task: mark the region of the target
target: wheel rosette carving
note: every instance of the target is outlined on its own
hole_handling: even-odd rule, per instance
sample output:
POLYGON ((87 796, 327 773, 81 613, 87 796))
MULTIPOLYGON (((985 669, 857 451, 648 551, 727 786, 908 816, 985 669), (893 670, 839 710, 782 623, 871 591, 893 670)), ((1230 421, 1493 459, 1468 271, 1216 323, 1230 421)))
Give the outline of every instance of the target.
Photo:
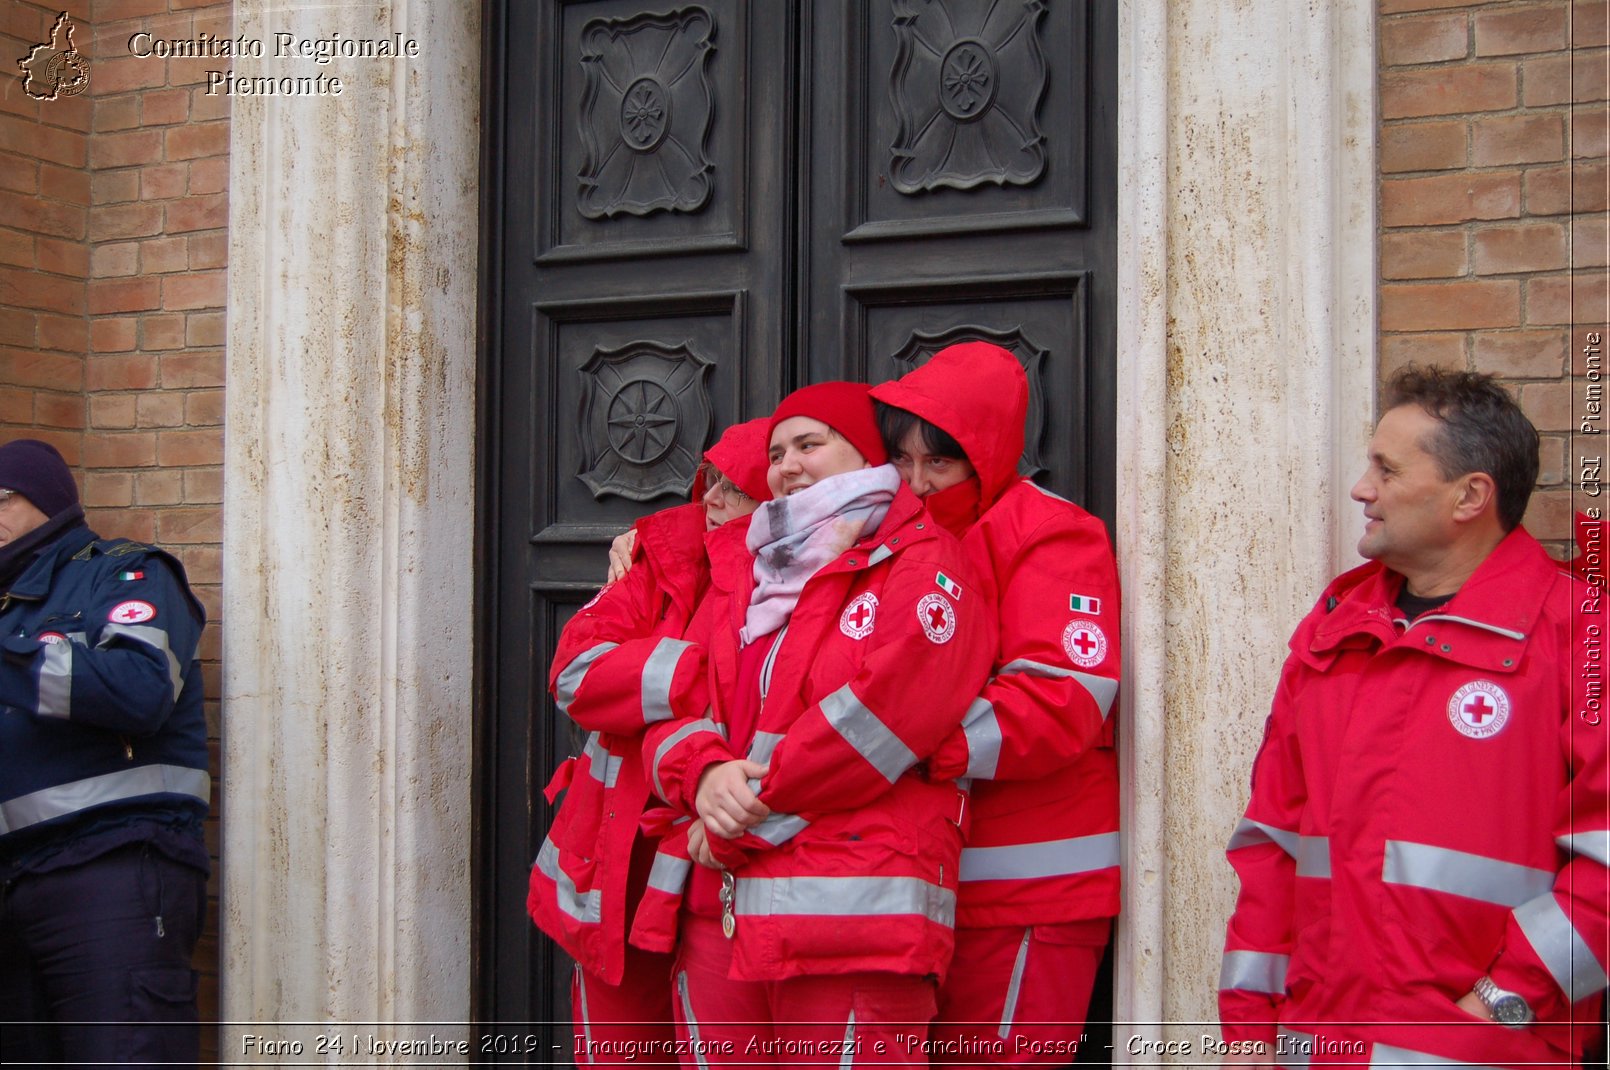
POLYGON ((714 363, 693 353, 687 344, 671 348, 652 341, 638 341, 616 350, 598 350, 580 370, 583 380, 581 415, 582 465, 578 475, 597 500, 609 494, 644 502, 665 493, 687 493, 714 419, 705 379, 714 363))

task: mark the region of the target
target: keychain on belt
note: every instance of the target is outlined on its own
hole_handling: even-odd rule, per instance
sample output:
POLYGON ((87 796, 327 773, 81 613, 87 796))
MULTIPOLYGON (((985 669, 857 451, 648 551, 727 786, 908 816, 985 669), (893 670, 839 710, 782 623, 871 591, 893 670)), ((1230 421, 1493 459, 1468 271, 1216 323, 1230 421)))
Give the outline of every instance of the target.
POLYGON ((722 930, 725 937, 729 939, 733 938, 735 930, 735 876, 730 870, 723 870, 721 874, 722 885, 719 894, 719 899, 722 905, 722 930))

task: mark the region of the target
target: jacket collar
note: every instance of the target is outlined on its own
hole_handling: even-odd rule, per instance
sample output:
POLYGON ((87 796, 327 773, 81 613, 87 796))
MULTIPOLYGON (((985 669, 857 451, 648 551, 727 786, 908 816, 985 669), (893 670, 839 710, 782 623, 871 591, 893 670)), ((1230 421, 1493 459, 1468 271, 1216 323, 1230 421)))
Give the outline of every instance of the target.
MULTIPOLYGON (((1511 668, 1518 659, 1513 652, 1517 644, 1524 645, 1536 624, 1559 567, 1524 529, 1517 527, 1506 536, 1447 604, 1415 620, 1406 630, 1428 652, 1454 660, 1501 669, 1511 668)), ((1331 609, 1315 617, 1312 629, 1295 647, 1319 658, 1372 639, 1387 642, 1397 638, 1397 622, 1403 617, 1395 603, 1404 582, 1403 576, 1373 561, 1340 577, 1327 591, 1322 605, 1331 609)))
POLYGON ((40 550, 36 559, 23 572, 5 594, 11 598, 27 600, 39 600, 49 594, 54 574, 61 562, 77 554, 97 539, 95 533, 81 523, 70 528, 40 550))

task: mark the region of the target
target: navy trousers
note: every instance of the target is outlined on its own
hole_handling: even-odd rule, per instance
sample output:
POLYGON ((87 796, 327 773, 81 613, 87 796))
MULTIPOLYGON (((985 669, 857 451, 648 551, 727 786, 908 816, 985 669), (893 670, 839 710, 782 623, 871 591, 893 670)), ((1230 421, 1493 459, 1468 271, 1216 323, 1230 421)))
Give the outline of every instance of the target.
POLYGON ((0 1024, 0 1061, 8 1066, 46 1063, 194 1065, 199 1057, 195 975, 190 963, 205 912, 206 876, 198 870, 172 860, 145 844, 131 844, 75 866, 21 876, 5 885, 0 908, 0 1024))

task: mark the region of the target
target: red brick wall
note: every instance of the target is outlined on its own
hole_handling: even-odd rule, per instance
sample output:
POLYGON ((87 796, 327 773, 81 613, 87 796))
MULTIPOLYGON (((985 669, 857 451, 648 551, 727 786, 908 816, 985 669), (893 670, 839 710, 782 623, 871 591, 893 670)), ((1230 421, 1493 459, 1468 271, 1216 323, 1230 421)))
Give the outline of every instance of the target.
MULTIPOLYGON (((217 60, 169 61, 130 55, 129 38, 141 30, 167 40, 230 35, 232 4, 226 0, 8 0, 0 9, 0 59, 9 65, 47 36, 64 7, 77 25, 73 43, 91 64, 88 92, 52 101, 32 100, 12 76, 0 94, 0 440, 25 436, 50 439, 76 468, 91 525, 102 534, 155 542, 179 556, 210 616, 202 644, 216 808, 207 829, 215 866, 208 922, 198 955, 204 1020, 218 1018, 218 780, 221 518, 229 110, 227 98, 205 96, 202 72, 217 60)), ((217 1060, 217 1035, 204 1031, 204 1057, 217 1060)))
POLYGON ((1493 373, 1502 377, 1543 435, 1542 472, 1526 521, 1529 530, 1563 554, 1570 536, 1573 405, 1573 369, 1580 376, 1588 334, 1606 330, 1606 3, 1602 0, 1381 0, 1379 21, 1381 356, 1382 375, 1411 360, 1493 373))
POLYGON ((86 403, 84 393, 88 324, 85 316, 90 255, 87 240, 90 194, 88 147, 92 105, 85 95, 40 102, 26 94, 15 64, 35 44, 46 41, 59 12, 66 8, 80 24, 76 45, 87 50, 90 0, 46 5, 27 0, 10 0, 0 7, 0 60, 10 71, 0 92, 0 438, 35 437, 52 442, 73 465, 82 459, 86 403))

